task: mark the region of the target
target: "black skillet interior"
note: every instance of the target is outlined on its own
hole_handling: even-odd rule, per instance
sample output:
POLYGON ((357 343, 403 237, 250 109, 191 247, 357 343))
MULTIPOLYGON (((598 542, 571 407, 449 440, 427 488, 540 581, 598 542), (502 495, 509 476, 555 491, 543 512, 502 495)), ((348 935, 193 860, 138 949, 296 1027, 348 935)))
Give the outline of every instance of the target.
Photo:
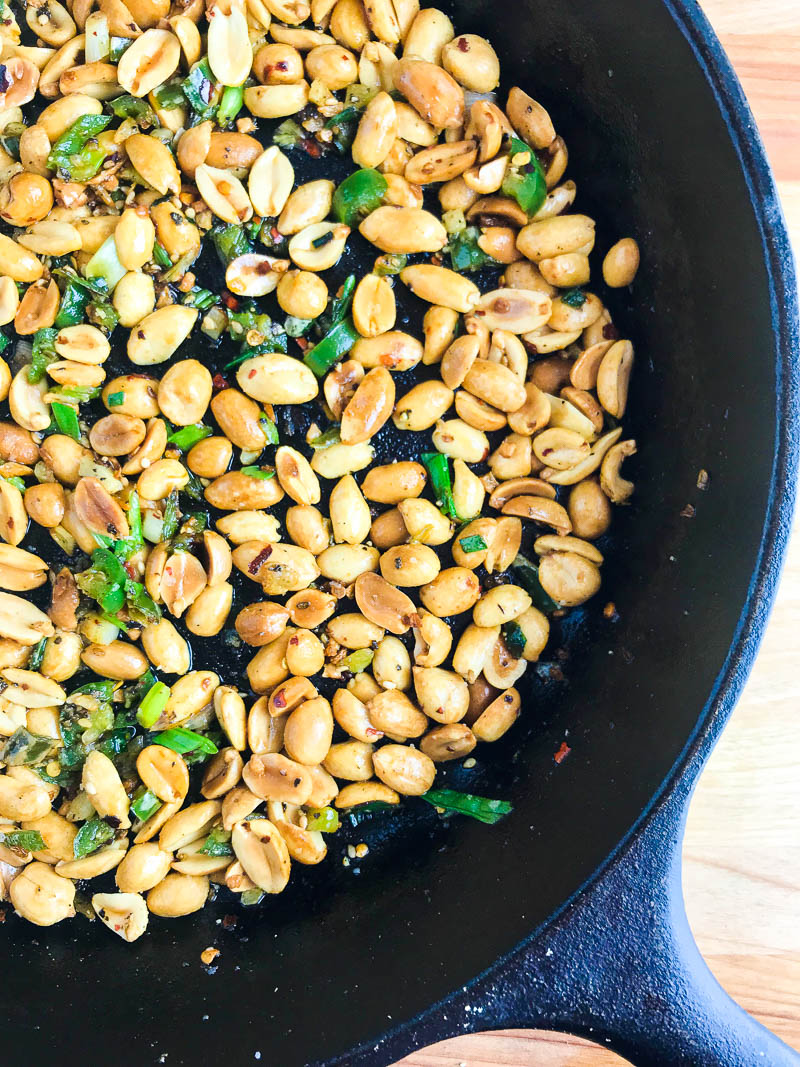
MULTIPOLYGON (((756 560, 766 507, 776 430, 774 349, 766 276, 757 226, 742 171, 717 105, 688 45, 661 1, 521 0, 510 8, 474 0, 457 5, 456 29, 488 35, 501 57, 505 87, 520 83, 549 108, 572 153, 569 174, 579 185, 578 208, 598 219, 598 252, 623 235, 637 234, 644 251, 643 267, 632 292, 603 294, 639 354, 628 422, 640 445, 633 505, 617 513, 600 595, 553 640, 551 664, 526 676, 524 718, 501 743, 478 750, 475 770, 451 772, 452 784, 515 802, 514 815, 493 829, 465 821, 440 822, 428 809, 364 824, 333 844, 328 862, 316 869, 296 869, 289 890, 255 909, 241 909, 227 897, 183 921, 152 921, 148 935, 131 947, 80 921, 40 931, 8 916, 0 927, 6 1062, 37 1061, 55 1044, 66 1063, 187 1063, 221 1054, 299 1064, 331 1057, 417 1013, 479 973, 554 913, 591 875, 633 824, 671 768, 694 730, 732 641, 756 560), (367 858, 344 867, 345 843, 364 840, 372 846, 367 858), (211 944, 222 949, 213 971, 200 964, 200 952, 211 944), (573 751, 560 766, 552 756, 565 738, 573 751), (606 621, 601 608, 613 598, 620 621, 606 621), (711 474, 707 493, 695 487, 701 467, 711 474), (694 519, 680 515, 689 502, 698 509, 694 519)), ((234 651, 219 642, 207 654, 230 677, 234 651)), ((326 163, 308 161, 302 178, 327 174, 326 163)), ((384 455, 397 455, 404 446, 390 437, 384 455)), ((199 352, 200 343, 184 345, 183 357, 199 352)))

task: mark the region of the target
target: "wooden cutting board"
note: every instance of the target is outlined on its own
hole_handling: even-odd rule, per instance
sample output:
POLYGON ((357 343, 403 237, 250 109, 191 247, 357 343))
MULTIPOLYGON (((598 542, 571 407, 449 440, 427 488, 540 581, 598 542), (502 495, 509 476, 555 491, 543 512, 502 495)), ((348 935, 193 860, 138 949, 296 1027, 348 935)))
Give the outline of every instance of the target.
MULTIPOLYGON (((800 1051, 800 713, 800 672, 797 668, 797 636, 800 625, 800 522, 797 526, 779 595, 759 657, 745 692, 702 777, 692 803, 684 849, 684 889, 692 929, 711 969, 729 993, 768 1027, 800 1051)), ((763 136, 778 181, 794 243, 800 259, 800 2, 793 0, 700 0, 729 54, 746 91, 763 136)), ((518 1030, 472 1035, 437 1044, 404 1059, 402 1067, 609 1067, 627 1062, 608 1051, 570 1036, 518 1030)))

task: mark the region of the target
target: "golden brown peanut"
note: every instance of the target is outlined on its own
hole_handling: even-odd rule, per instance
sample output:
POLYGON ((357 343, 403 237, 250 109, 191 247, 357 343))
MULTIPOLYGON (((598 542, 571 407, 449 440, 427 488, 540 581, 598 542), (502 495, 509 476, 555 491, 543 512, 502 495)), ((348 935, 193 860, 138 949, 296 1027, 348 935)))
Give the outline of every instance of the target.
POLYGON ((435 145, 424 149, 414 155, 405 167, 404 176, 410 182, 422 185, 438 182, 448 182, 467 171, 476 161, 478 148, 473 140, 466 140, 435 145))
POLYGON ((575 485, 570 492, 567 505, 569 515, 575 535, 584 539, 593 540, 603 535, 610 527, 612 512, 608 497, 602 490, 596 479, 590 478, 575 485))
POLYGON ((223 796, 238 784, 243 768, 243 760, 235 748, 223 748, 216 755, 207 765, 203 778, 201 793, 207 799, 215 799, 223 796))
POLYGON ((462 567, 452 567, 439 572, 433 580, 421 588, 420 595, 424 606, 434 615, 443 618, 466 611, 473 607, 480 596, 480 586, 477 578, 470 569, 462 567))
POLYGON ((278 718, 289 714, 302 704, 315 698, 319 695, 317 689, 307 677, 301 676, 295 676, 282 683, 265 699, 268 713, 272 718, 278 718))
POLYGON ((420 362, 423 352, 421 343, 409 334, 398 330, 392 330, 375 337, 359 338, 351 350, 350 359, 362 364, 366 368, 382 367, 391 371, 400 372, 412 369, 420 362))
POLYGON ((296 234, 305 228, 320 222, 326 218, 330 210, 335 183, 327 179, 319 179, 297 187, 288 198, 278 220, 277 229, 286 236, 296 234))
POLYGON ((486 706, 478 717, 472 724, 472 731, 478 740, 489 742, 497 740, 513 725, 519 715, 520 707, 520 696, 516 689, 511 688, 506 692, 499 695, 486 706))
POLYGON ((513 87, 509 93, 506 109, 509 119, 520 136, 534 149, 545 149, 552 143, 556 135, 551 119, 546 110, 518 87, 513 87))
POLYGON ((369 508, 354 478, 350 475, 345 475, 330 492, 329 508, 334 541, 358 544, 366 540, 370 532, 371 518, 369 508))
POLYGON ((237 380, 242 390, 249 396, 262 403, 279 404, 302 404, 314 398, 318 392, 318 385, 313 373, 305 364, 298 360, 280 353, 270 353, 246 360, 237 371, 237 380))
POLYGON ((357 612, 346 612, 333 618, 327 628, 328 635, 340 645, 348 649, 357 649, 368 648, 382 639, 384 635, 383 627, 357 612))
POLYGON ((97 749, 89 753, 83 767, 81 784, 97 814, 102 818, 111 817, 117 819, 119 827, 126 828, 130 826, 129 814, 129 800, 116 768, 111 760, 97 749))
POLYGON ((479 302, 480 292, 473 281, 447 268, 430 264, 417 264, 403 269, 400 275, 401 279, 417 297, 429 303, 444 306, 457 312, 466 313, 472 310, 479 302))
POLYGON ((246 785, 254 794, 262 799, 278 800, 285 803, 302 804, 306 802, 311 790, 311 778, 304 765, 274 752, 261 755, 253 755, 244 767, 243 778, 246 785))
POLYGON ((414 58, 403 58, 393 68, 393 84, 424 119, 437 128, 457 128, 463 124, 464 112, 464 92, 451 75, 433 63, 414 58))
POLYGON ((423 318, 423 333, 425 340, 422 361, 426 365, 439 362, 455 336, 459 320, 457 312, 450 308, 434 305, 427 310, 423 318))
MULTIPOLYGON (((303 60, 299 51, 290 45, 272 42, 265 45, 256 52, 253 61, 253 74, 263 85, 273 85, 299 83, 303 81, 303 60)), ((267 217, 274 217, 280 212, 270 212, 267 217)))
POLYGON ((284 743, 286 751, 291 758, 304 765, 312 766, 321 763, 327 755, 330 748, 333 731, 333 718, 330 705, 323 697, 316 697, 301 704, 289 714, 286 724, 284 743))
POLYGON ((230 131, 211 133, 208 152, 204 162, 212 167, 232 170, 240 175, 244 171, 249 171, 256 161, 263 154, 263 147, 257 139, 249 135, 230 131))
POLYGON ((600 572, 596 565, 573 552, 553 552, 541 558, 539 571, 541 584, 550 597, 562 606, 569 607, 580 605, 598 592, 601 583, 600 572))
POLYGON ((438 421, 432 437, 435 448, 440 452, 456 460, 461 460, 465 463, 480 463, 487 457, 489 450, 489 441, 485 434, 481 431, 459 419, 438 421))
POLYGON ((306 71, 310 80, 320 82, 332 91, 342 90, 357 79, 358 69, 355 57, 349 50, 338 45, 321 45, 311 50, 306 57, 306 71))
POLYGON ((93 644, 84 649, 81 658, 84 664, 102 677, 124 681, 130 681, 140 677, 147 670, 148 664, 144 655, 133 645, 127 642, 116 640, 107 645, 93 644))
POLYGON ((440 566, 437 554, 429 547, 423 544, 411 543, 390 548, 380 557, 381 572, 385 580, 394 586, 409 587, 417 587, 429 584, 439 574, 440 566))
POLYGON ((172 75, 177 68, 180 58, 180 45, 177 38, 168 31, 156 29, 147 29, 124 53, 117 67, 117 80, 125 90, 135 96, 145 96, 172 75))
POLYGON ((102 417, 91 427, 89 438, 93 450, 100 455, 119 457, 131 453, 141 444, 145 437, 146 429, 143 420, 124 415, 115 414, 102 417))
POLYGON ((317 318, 327 307, 328 291, 325 282, 316 274, 306 271, 289 271, 282 275, 277 287, 277 295, 278 303, 285 312, 298 318, 311 319, 317 318))
POLYGON ((595 221, 584 215, 564 215, 530 223, 519 232, 517 242, 520 251, 528 258, 535 262, 578 251, 584 250, 586 246, 593 247, 595 232, 595 221))
POLYGON ((303 677, 310 677, 322 670, 325 660, 324 648, 321 642, 311 631, 304 629, 298 629, 290 637, 287 645, 286 656, 287 667, 293 675, 303 677))
POLYGON ((392 287, 387 278, 371 274, 361 279, 355 291, 352 307, 352 316, 357 330, 363 337, 375 337, 392 329, 395 323, 396 305, 392 287))
POLYGON ((230 471, 213 480, 204 492, 206 501, 213 506, 226 511, 236 511, 269 508, 283 497, 283 491, 276 478, 268 479, 254 478, 240 471, 230 471))
POLYGON ((163 414, 175 425, 184 426, 200 422, 205 414, 212 395, 212 383, 211 374, 203 364, 193 359, 179 361, 169 368, 163 376, 158 387, 158 404, 163 414))
POLYGON ((150 365, 163 362, 169 358, 189 335, 198 315, 197 310, 181 305, 169 305, 156 309, 139 322, 136 329, 130 333, 127 344, 128 358, 137 365, 150 365))
POLYGON ((208 895, 209 884, 208 877, 172 872, 147 893, 147 907, 154 914, 168 918, 183 916, 199 910, 204 906, 208 895))
POLYGON ((452 404, 454 396, 453 391, 441 382, 430 380, 418 384, 398 400, 392 417, 394 424, 398 429, 416 431, 428 429, 436 423, 452 404))
POLYGON ((374 467, 369 470, 362 484, 362 492, 368 500, 386 504, 396 504, 403 500, 419 496, 422 492, 426 483, 425 467, 415 461, 399 461, 388 465, 374 467))
POLYGON ((183 675, 188 672, 191 661, 191 653, 187 643, 169 619, 163 618, 157 622, 149 624, 142 629, 142 647, 155 668, 169 674, 183 675))
POLYGON ((26 490, 24 497, 25 510, 33 521, 47 528, 53 528, 59 525, 64 515, 65 499, 63 487, 57 483, 44 483, 31 486, 26 490))
POLYGON ((427 721, 424 715, 403 692, 397 689, 387 689, 380 691, 366 703, 366 708, 369 720, 375 730, 395 738, 405 740, 421 736, 427 727, 427 721))
POLYGON ((127 208, 120 217, 114 236, 118 256, 123 266, 129 271, 139 271, 152 257, 153 247, 155 239, 155 227, 146 210, 141 208, 127 208))
POLYGON ((491 92, 498 85, 500 74, 500 65, 495 51, 486 39, 473 34, 464 34, 443 45, 441 56, 442 66, 465 88, 478 92, 491 92))
POLYGON ((254 821, 241 821, 234 825, 231 842, 233 849, 247 876, 254 884, 268 893, 279 893, 286 887, 290 873, 290 857, 288 848, 278 828, 270 821, 265 818, 254 821))
POLYGON ((346 444, 356 444, 367 441, 377 433, 390 417, 394 405, 395 395, 395 386, 390 372, 385 367, 375 367, 365 375, 344 410, 341 421, 341 441, 346 444))
POLYGON ((469 693, 467 684, 459 674, 437 667, 424 668, 416 665, 413 669, 414 686, 418 702, 423 712, 430 718, 443 724, 447 724, 460 721, 467 712, 469 701, 469 693))
POLYGON ((291 620, 296 626, 312 629, 322 625, 333 614, 336 604, 336 598, 331 595, 320 590, 308 589, 294 594, 286 603, 286 608, 289 612, 291 620))
POLYGON ((183 800, 188 792, 189 786, 189 774, 188 769, 181 755, 158 744, 147 745, 140 753, 136 762, 137 771, 144 784, 162 801, 172 803, 183 800))
POLYGON ((115 288, 112 301, 115 309, 119 315, 121 325, 128 327, 136 326, 154 310, 155 304, 155 291, 153 279, 148 275, 137 272, 129 272, 120 281, 115 288))
POLYGON ((28 821, 43 818, 50 810, 50 797, 44 785, 17 779, 4 773, 0 778, 0 816, 15 821, 28 821))
POLYGON ((57 874, 48 864, 37 861, 26 866, 12 881, 9 888, 9 898, 16 911, 26 919, 38 926, 50 926, 64 919, 74 917, 75 911, 73 904, 76 886, 70 880, 57 874))
POLYGON ((480 340, 472 334, 464 334, 453 341, 442 356, 440 372, 444 384, 451 389, 455 389, 462 384, 468 372, 479 355, 480 347, 480 340))
POLYGON ((169 870, 172 857, 170 853, 162 851, 155 841, 133 845, 115 871, 115 882, 122 893, 143 893, 151 889, 165 878, 169 870))
POLYGON ((126 894, 96 893, 91 898, 92 908, 100 920, 113 932, 129 943, 138 939, 146 931, 149 916, 145 900, 136 893, 126 894))
POLYGON ((375 773, 384 783, 403 795, 419 796, 432 786, 436 772, 435 766, 432 760, 422 752, 408 746, 390 744, 378 749, 373 758, 375 773))
POLYGON ((420 742, 420 750, 435 762, 445 762, 465 757, 475 748, 476 739, 470 728, 461 722, 438 726, 428 732, 420 742))
POLYGON ((364 573, 357 578, 355 586, 356 602, 366 618, 376 626, 396 634, 405 633, 414 622, 416 617, 416 607, 411 599, 376 573, 364 573))
POLYGON ((355 581, 360 574, 377 569, 379 556, 378 550, 373 547, 365 545, 338 544, 325 549, 317 558, 319 569, 323 576, 332 580, 348 585, 355 581))
POLYGON ((304 80, 288 84, 273 84, 256 86, 245 89, 244 100, 246 108, 255 116, 270 119, 287 117, 302 109, 308 102, 309 84, 304 80))
POLYGON ((477 626, 473 623, 468 625, 460 637, 453 656, 453 667, 472 687, 481 674, 485 664, 489 658, 500 635, 500 627, 485 628, 477 626))
POLYGON ((314 555, 320 555, 331 543, 331 532, 330 523, 315 506, 307 505, 298 505, 288 508, 286 515, 286 530, 291 540, 301 548, 306 550, 314 555))
POLYGON ((13 227, 26 227, 45 218, 53 205, 53 193, 51 184, 48 179, 37 174, 23 172, 13 176, 0 190, 0 216, 13 227))
POLYGON ((213 436, 199 442, 190 449, 186 456, 186 464, 192 473, 205 478, 214 479, 223 475, 230 465, 233 449, 232 443, 227 437, 213 436))
POLYGON ((225 580, 216 584, 210 584, 200 592, 191 605, 185 617, 187 629, 196 636, 207 637, 214 636, 220 632, 225 624, 231 609, 233 598, 233 586, 225 580))
POLYGON ((281 605, 267 601, 263 601, 247 605, 240 611, 235 621, 236 631, 245 642, 251 646, 258 647, 268 644, 280 637, 286 628, 289 618, 289 611, 281 605))
POLYGON ((348 741, 332 745, 324 762, 325 769, 335 778, 356 782, 368 781, 373 775, 373 745, 362 741, 348 741))
POLYGON ((552 258, 544 259, 539 262, 539 268, 546 281, 552 285, 562 288, 587 285, 590 279, 590 264, 587 256, 579 252, 575 252, 552 258))
POLYGON ((597 397, 607 412, 616 418, 621 418, 624 414, 627 403, 627 397, 634 356, 633 345, 628 341, 616 341, 604 355, 597 374, 597 397))
POLYGON ((275 464, 276 474, 281 487, 291 499, 304 506, 315 504, 319 502, 321 494, 318 480, 309 463, 302 454, 295 449, 285 445, 278 448, 275 457, 275 464))
POLYGON ((609 250, 603 262, 603 276, 607 285, 612 288, 621 288, 631 285, 638 270, 640 259, 640 254, 637 242, 632 238, 625 238, 616 243, 609 250))

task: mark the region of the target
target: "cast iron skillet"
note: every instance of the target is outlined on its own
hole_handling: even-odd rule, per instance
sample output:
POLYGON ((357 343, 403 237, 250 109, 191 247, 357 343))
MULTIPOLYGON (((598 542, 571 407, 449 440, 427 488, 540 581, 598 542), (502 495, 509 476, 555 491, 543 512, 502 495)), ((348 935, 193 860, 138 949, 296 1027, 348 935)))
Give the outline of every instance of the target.
POLYGON ((365 823, 348 840, 372 842, 371 855, 356 868, 341 866, 341 843, 323 868, 297 872, 287 893, 248 913, 225 901, 179 923, 152 920, 149 935, 131 947, 79 921, 41 932, 8 916, 1 928, 4 1062, 38 1063, 55 1053, 64 1064, 247 1062, 384 1064, 421 1045, 461 1032, 503 1026, 549 1026, 602 1039, 638 1064, 797 1064, 798 1058, 730 1002, 712 979, 691 941, 680 899, 679 847, 686 803, 702 765, 739 694, 763 631, 788 536, 796 471, 798 373, 793 358, 798 333, 795 278, 774 186, 744 98, 714 35, 692 0, 517 0, 512 6, 471 0, 458 4, 457 28, 490 36, 502 59, 506 84, 521 83, 549 107, 572 152, 581 206, 599 220, 598 248, 635 233, 646 251, 634 291, 610 296, 615 317, 637 344, 638 364, 630 410, 639 444, 634 505, 619 514, 603 586, 618 608, 619 622, 603 620, 602 599, 584 611, 583 627, 558 634, 566 660, 531 677, 522 724, 499 744, 480 752, 478 768, 454 784, 514 800, 515 814, 494 829, 459 819, 443 825, 432 812, 398 817, 386 831, 365 823), (200 952, 212 943, 223 951, 213 974, 200 964, 200 952), (560 766, 552 758, 565 736, 573 751, 560 766), (695 488, 701 467, 711 474, 707 492, 695 488), (222 923, 225 912, 238 913, 235 927, 222 923), (689 502, 697 509, 693 520, 680 515, 689 502))

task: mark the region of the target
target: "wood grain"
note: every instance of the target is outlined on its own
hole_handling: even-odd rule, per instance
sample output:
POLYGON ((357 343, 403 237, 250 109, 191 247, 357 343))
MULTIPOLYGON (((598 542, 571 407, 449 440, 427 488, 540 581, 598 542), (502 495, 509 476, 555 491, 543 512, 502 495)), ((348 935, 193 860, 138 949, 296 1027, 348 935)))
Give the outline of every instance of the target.
MULTIPOLYGON (((798 522, 775 609, 754 671, 738 706, 701 779, 691 806, 684 849, 684 891, 692 929, 712 971, 734 998, 792 1046, 800 1050, 800 836, 797 825, 800 806, 800 733, 796 711, 800 704, 800 671, 796 669, 797 635, 800 630, 800 526, 798 522)), ((795 249, 800 253, 800 2, 788 0, 700 0, 739 73, 764 139, 778 182, 795 249)), ((518 1030, 461 1037, 432 1046, 401 1061, 405 1067, 608 1067, 628 1062, 609 1051, 571 1036, 518 1030)))

